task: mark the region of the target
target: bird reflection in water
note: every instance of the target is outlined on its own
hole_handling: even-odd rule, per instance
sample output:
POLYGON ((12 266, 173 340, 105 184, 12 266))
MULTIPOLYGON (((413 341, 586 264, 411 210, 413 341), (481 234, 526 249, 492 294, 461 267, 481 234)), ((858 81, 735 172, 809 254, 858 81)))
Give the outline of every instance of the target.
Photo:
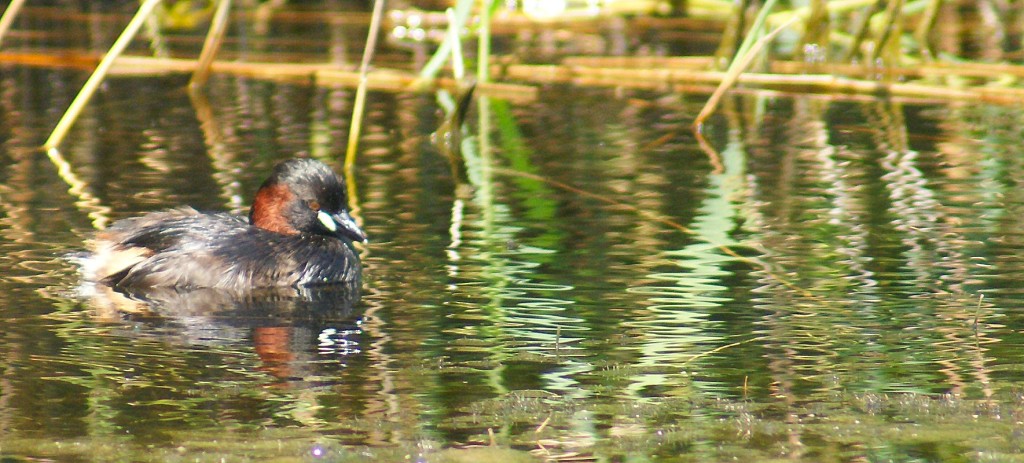
POLYGON ((277 287, 252 289, 241 293, 217 288, 149 288, 140 292, 119 291, 102 284, 82 285, 78 294, 87 298, 95 318, 104 321, 132 324, 141 327, 132 335, 155 335, 171 342, 202 346, 251 345, 261 362, 260 369, 283 381, 282 386, 319 373, 303 371, 326 356, 338 360, 359 353, 361 331, 360 280, 332 284, 301 287, 277 287))

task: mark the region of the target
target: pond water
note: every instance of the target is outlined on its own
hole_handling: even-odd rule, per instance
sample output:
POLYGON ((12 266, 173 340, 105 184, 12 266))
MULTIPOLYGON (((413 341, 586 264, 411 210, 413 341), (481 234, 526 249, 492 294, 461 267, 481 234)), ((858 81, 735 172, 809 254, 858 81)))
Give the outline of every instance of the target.
POLYGON ((39 148, 88 74, 81 71, 5 64, 0 70, 0 418, 0 455, 6 461, 305 461, 734 461, 1024 461, 1024 228, 1015 211, 1024 210, 1020 109, 973 104, 748 93, 732 95, 706 128, 713 154, 701 149, 689 126, 707 96, 640 90, 548 86, 529 104, 478 97, 470 111, 462 176, 430 140, 442 120, 434 95, 371 93, 353 181, 356 211, 371 241, 358 247, 364 267, 360 299, 332 293, 227 300, 197 296, 125 305, 84 294, 74 258, 94 230, 118 219, 179 205, 245 213, 251 196, 276 162, 300 155, 321 158, 340 171, 353 99, 352 90, 216 75, 205 98, 189 98, 184 75, 112 78, 104 85, 66 139, 56 162, 39 148))

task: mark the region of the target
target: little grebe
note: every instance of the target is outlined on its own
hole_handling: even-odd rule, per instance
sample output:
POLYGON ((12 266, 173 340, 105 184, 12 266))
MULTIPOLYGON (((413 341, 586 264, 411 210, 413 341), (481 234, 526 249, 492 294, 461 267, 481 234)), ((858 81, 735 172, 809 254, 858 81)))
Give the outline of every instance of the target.
POLYGON ((256 193, 247 219, 226 213, 203 213, 187 207, 157 212, 118 221, 95 236, 92 256, 86 260, 85 273, 87 278, 121 290, 137 291, 149 288, 215 288, 236 291, 278 286, 302 286, 353 281, 360 279, 361 267, 358 256, 351 246, 352 241, 366 242, 366 236, 348 213, 345 182, 326 165, 313 159, 295 159, 281 162, 256 193))

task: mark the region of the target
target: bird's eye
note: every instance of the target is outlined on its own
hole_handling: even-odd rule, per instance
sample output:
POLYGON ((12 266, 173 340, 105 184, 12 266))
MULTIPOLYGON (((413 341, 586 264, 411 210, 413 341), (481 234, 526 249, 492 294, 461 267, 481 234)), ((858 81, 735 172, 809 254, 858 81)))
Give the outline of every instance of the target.
POLYGON ((306 202, 308 203, 307 204, 310 209, 314 211, 319 211, 321 207, 319 202, 315 200, 310 200, 306 202))

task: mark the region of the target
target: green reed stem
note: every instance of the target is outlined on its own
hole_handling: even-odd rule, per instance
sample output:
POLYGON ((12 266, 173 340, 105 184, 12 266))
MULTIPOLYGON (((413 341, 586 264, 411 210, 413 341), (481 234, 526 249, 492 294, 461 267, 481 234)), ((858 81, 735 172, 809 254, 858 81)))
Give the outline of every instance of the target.
POLYGON ((938 13, 943 0, 929 0, 925 11, 914 34, 919 43, 922 55, 926 61, 933 61, 935 57, 935 53, 931 43, 930 36, 935 24, 938 13))
POLYGON ((493 10, 497 4, 495 0, 482 0, 482 14, 478 31, 477 83, 485 83, 489 81, 489 67, 491 31, 491 21, 493 10))
MULTIPOLYGON (((895 45, 899 35, 900 25, 902 21, 901 12, 903 4, 903 0, 892 0, 887 3, 884 19, 884 24, 879 36, 875 42, 870 54, 869 61, 874 62, 881 57, 883 52, 895 45)), ((898 48, 892 55, 898 55, 898 48)))
MULTIPOLYGON (((453 42, 447 34, 446 38, 428 61, 420 72, 420 80, 429 80, 434 78, 443 66, 452 50, 453 42)), ((457 30, 463 29, 469 18, 474 0, 459 0, 454 9, 455 22, 457 23, 457 30)))
POLYGON ((853 41, 844 60, 845 62, 849 62, 856 58, 865 39, 866 38, 870 28, 871 19, 884 5, 882 0, 878 0, 872 4, 870 8, 864 12, 862 17, 856 27, 853 41))
POLYGON ((445 12, 448 20, 447 39, 451 44, 451 56, 453 77, 459 82, 464 78, 465 69, 460 34, 461 25, 457 22, 454 10, 448 7, 445 12))
POLYGON ((767 0, 761 8, 738 49, 733 60, 728 69, 728 72, 732 72, 733 68, 736 67, 741 60, 740 57, 748 55, 749 51, 761 36, 763 32, 765 22, 768 17, 769 13, 774 7, 778 0, 767 0))

